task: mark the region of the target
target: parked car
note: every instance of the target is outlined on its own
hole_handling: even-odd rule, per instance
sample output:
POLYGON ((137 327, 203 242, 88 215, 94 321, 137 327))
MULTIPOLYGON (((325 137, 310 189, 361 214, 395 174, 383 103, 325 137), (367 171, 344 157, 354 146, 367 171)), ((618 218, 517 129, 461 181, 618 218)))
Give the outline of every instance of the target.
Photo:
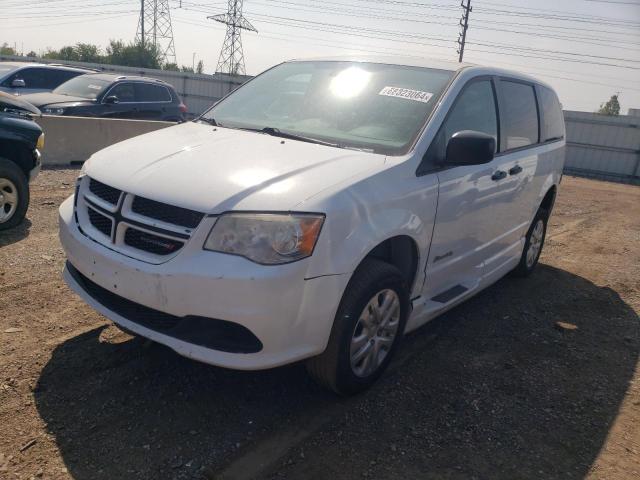
POLYGON ((0 91, 16 95, 21 95, 51 91, 63 83, 75 77, 94 71, 86 68, 69 66, 58 64, 45 64, 29 62, 0 62, 0 91))
POLYGON ((41 165, 41 157, 40 153, 44 145, 44 135, 39 125, 33 121, 32 115, 40 115, 39 110, 28 103, 16 97, 0 92, 0 231, 16 226, 24 219, 29 203, 29 182, 37 176, 41 165))
POLYGON ((43 114, 77 116, 174 121, 182 122, 187 109, 173 87, 168 83, 152 78, 101 73, 82 75, 66 82, 49 93, 42 93, 25 96, 26 100, 42 110, 43 114))
POLYGON ((395 59, 294 61, 273 67, 225 97, 197 120, 130 139, 95 153, 83 166, 75 194, 60 206, 60 237, 68 259, 63 277, 85 301, 126 330, 169 346, 180 354, 207 363, 237 369, 265 369, 305 359, 311 375, 322 384, 344 395, 369 387, 386 368, 404 333, 415 329, 512 272, 529 276, 538 262, 564 163, 564 123, 557 96, 551 87, 528 76, 495 68, 395 59))

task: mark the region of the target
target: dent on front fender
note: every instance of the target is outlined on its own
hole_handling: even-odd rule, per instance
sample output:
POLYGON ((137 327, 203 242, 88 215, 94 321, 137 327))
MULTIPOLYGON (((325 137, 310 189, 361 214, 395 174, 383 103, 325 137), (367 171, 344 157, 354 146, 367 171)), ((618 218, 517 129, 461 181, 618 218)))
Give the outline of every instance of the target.
MULTIPOLYGON (((433 175, 421 177, 412 176, 408 178, 388 172, 382 172, 331 196, 324 204, 327 212, 326 222, 309 267, 308 276, 314 276, 351 273, 376 246, 393 237, 404 235, 409 237, 416 243, 419 253, 428 251, 436 215, 438 188, 437 177, 433 175)), ((425 260, 421 254, 418 275, 422 271, 425 260)))

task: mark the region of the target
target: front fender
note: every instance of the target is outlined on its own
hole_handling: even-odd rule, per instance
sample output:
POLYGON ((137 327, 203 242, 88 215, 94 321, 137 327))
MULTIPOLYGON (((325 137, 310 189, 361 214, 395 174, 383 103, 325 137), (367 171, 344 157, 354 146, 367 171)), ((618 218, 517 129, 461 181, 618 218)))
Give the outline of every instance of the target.
POLYGON ((327 215, 321 235, 308 271, 308 277, 338 274, 351 274, 368 254, 378 245, 388 239, 402 235, 410 237, 416 244, 419 258, 414 290, 421 288, 424 278, 424 267, 434 225, 437 205, 438 184, 436 175, 417 177, 413 174, 403 175, 404 168, 392 168, 362 180, 332 195, 323 203, 327 215))
POLYGON ((27 145, 31 150, 35 149, 38 138, 42 132, 41 128, 34 121, 16 116, 10 115, 4 116, 0 116, 0 140, 6 140, 18 142, 27 145))

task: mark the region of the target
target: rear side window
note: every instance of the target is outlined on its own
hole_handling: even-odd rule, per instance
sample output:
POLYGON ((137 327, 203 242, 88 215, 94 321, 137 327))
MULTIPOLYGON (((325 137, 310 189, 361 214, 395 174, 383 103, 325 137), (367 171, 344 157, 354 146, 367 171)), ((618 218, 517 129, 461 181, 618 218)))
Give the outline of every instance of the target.
POLYGON ((138 102, 171 102, 172 100, 171 95, 167 88, 163 86, 144 83, 138 83, 136 86, 136 97, 138 102))
POLYGON ((538 123, 538 118, 535 94, 533 86, 526 84, 501 80, 500 85, 502 96, 502 102, 500 106, 503 146, 503 150, 509 150, 523 147, 537 143, 539 140, 538 123))
POLYGON ((497 146, 498 131, 494 92, 490 80, 479 80, 467 85, 457 99, 440 129, 429 148, 427 157, 431 163, 441 163, 445 159, 447 141, 456 133, 465 130, 472 130, 488 134, 495 137, 497 146))
POLYGON ((558 140, 564 138, 565 131, 564 124, 563 115, 560 104, 555 93, 551 90, 545 87, 538 87, 540 109, 542 113, 542 132, 541 141, 547 141, 558 140))

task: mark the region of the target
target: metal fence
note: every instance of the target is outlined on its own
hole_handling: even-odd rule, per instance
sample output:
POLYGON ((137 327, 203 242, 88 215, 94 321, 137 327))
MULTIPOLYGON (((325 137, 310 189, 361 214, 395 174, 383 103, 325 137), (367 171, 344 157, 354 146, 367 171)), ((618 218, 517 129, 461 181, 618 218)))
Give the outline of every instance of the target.
POLYGON ((106 64, 100 64, 43 59, 30 57, 0 55, 0 61, 12 61, 65 64, 96 69, 101 71, 126 75, 140 75, 162 80, 174 86, 176 90, 188 108, 190 114, 194 116, 203 112, 216 101, 249 79, 249 76, 232 76, 224 74, 216 74, 210 75, 131 67, 106 64))
POLYGON ((565 167, 565 172, 578 175, 640 185, 640 117, 634 116, 608 116, 586 112, 564 111, 567 134, 567 145, 565 167))

